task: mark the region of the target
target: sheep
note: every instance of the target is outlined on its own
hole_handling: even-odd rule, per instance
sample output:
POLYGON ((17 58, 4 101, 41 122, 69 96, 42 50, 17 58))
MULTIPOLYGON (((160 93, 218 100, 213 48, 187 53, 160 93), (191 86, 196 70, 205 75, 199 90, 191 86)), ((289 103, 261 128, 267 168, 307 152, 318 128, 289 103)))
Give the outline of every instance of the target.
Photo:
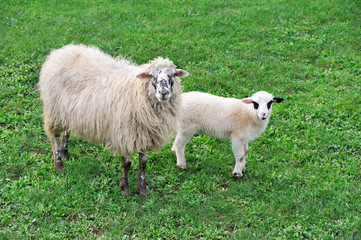
POLYGON ((62 158, 69 159, 68 145, 71 132, 77 136, 94 143, 104 143, 105 147, 121 156, 122 167, 123 171, 120 185, 122 197, 131 195, 128 182, 128 174, 131 164, 131 157, 134 153, 139 152, 139 177, 137 189, 141 198, 149 196, 145 180, 145 170, 148 151, 157 151, 176 134, 176 120, 179 113, 180 97, 182 89, 179 77, 187 77, 188 71, 177 69, 171 60, 159 57, 148 63, 138 66, 131 61, 120 57, 116 59, 104 53, 96 47, 70 44, 50 53, 42 67, 38 84, 43 105, 44 129, 51 143, 56 171, 61 172, 64 168, 62 158), (59 147, 59 139, 62 132, 62 139, 59 147))
POLYGON ((254 140, 264 132, 268 124, 272 109, 272 103, 280 103, 284 98, 276 97, 269 93, 264 91, 260 91, 247 98, 241 99, 229 98, 225 98, 205 93, 197 92, 190 92, 181 94, 182 102, 182 114, 177 123, 177 134, 172 149, 177 158, 177 166, 183 169, 187 169, 184 152, 186 144, 190 141, 191 137, 198 132, 203 132, 204 134, 223 139, 230 139, 232 145, 232 149, 236 162, 233 172, 233 176, 237 179, 243 178, 243 174, 246 170, 246 156, 248 148, 248 142, 254 140))

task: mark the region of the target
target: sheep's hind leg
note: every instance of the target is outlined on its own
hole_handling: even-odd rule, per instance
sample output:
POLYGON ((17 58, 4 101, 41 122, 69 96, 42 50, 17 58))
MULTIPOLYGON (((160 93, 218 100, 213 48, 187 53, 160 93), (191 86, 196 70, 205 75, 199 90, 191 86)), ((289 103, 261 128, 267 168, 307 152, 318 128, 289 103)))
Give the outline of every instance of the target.
POLYGON ((61 160, 61 156, 59 146, 59 136, 57 135, 49 139, 51 140, 51 144, 53 152, 54 160, 54 165, 57 172, 62 172, 64 168, 62 158, 61 160))
POLYGON ((123 173, 122 172, 122 177, 121 181, 120 186, 122 192, 121 195, 124 196, 129 196, 131 193, 129 186, 128 177, 128 172, 130 168, 131 164, 131 160, 130 156, 121 156, 123 173))
POLYGON ((45 111, 44 114, 44 128, 47 135, 50 140, 54 158, 54 166, 57 172, 61 172, 64 168, 59 147, 59 139, 61 131, 59 126, 54 123, 50 121, 48 116, 45 111))
POLYGON ((65 157, 68 161, 70 157, 69 151, 68 153, 68 148, 70 135, 70 131, 64 131, 63 134, 61 144, 60 152, 61 156, 65 157))
POLYGON ((150 195, 147 189, 145 179, 145 171, 147 160, 147 153, 141 153, 140 151, 139 156, 139 177, 138 182, 137 189, 141 198, 145 198, 149 196, 150 195))

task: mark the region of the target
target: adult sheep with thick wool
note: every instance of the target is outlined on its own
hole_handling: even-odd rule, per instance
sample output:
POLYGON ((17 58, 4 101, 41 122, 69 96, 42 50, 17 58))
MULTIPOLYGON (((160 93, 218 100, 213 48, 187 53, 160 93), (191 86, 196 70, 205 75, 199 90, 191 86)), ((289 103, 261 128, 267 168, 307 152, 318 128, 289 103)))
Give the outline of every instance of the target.
POLYGON ((123 175, 120 186, 124 197, 130 195, 128 180, 128 173, 131 163, 131 155, 139 151, 139 179, 137 188, 141 197, 149 196, 145 180, 145 170, 147 159, 147 152, 159 150, 163 144, 171 140, 175 133, 176 121, 179 113, 180 103, 181 85, 179 77, 184 77, 189 74, 184 70, 177 69, 171 60, 159 57, 148 63, 139 66, 123 58, 114 58, 102 52, 97 47, 70 44, 51 52, 42 67, 38 84, 43 105, 44 127, 52 146, 56 171, 63 171, 63 164, 62 157, 69 158, 68 148, 70 133, 95 143, 105 143, 105 147, 120 155, 122 160, 123 175), (62 133, 62 138, 59 146, 59 140, 62 133))
POLYGON ((232 148, 236 163, 233 172, 234 177, 241 178, 246 169, 246 156, 248 148, 248 142, 254 140, 264 132, 268 124, 272 109, 272 103, 278 103, 283 101, 283 98, 275 97, 271 94, 264 91, 260 91, 245 99, 225 98, 205 93, 197 92, 182 93, 182 117, 178 119, 177 135, 173 145, 172 150, 177 156, 177 166, 186 170, 185 147, 193 135, 199 132, 218 138, 231 140, 232 148))

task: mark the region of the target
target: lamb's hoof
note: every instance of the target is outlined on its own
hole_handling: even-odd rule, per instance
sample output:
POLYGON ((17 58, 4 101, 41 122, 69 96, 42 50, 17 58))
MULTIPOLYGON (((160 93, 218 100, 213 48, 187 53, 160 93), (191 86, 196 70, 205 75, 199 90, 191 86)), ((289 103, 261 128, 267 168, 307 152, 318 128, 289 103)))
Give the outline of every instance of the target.
POLYGON ((186 171, 187 173, 188 169, 187 167, 183 167, 185 168, 181 168, 181 170, 186 171))
POLYGON ((188 171, 188 168, 186 166, 182 166, 178 165, 176 166, 185 171, 188 171))
POLYGON ((139 193, 140 198, 146 198, 150 196, 150 195, 147 189, 142 189, 144 190, 140 190, 139 193))
POLYGON ((237 180, 241 180, 243 178, 243 174, 241 173, 234 172, 233 175, 234 179, 237 180))

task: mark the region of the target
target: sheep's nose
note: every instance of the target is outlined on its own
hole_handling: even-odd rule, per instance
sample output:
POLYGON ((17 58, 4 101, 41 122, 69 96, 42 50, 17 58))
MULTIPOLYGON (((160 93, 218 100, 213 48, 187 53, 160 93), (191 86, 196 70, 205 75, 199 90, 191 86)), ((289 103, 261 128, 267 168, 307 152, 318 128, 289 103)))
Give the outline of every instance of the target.
POLYGON ((169 94, 169 92, 166 88, 162 88, 159 92, 160 93, 163 95, 165 95, 169 94))
POLYGON ((266 118, 267 114, 263 112, 261 112, 260 115, 263 120, 266 118))

